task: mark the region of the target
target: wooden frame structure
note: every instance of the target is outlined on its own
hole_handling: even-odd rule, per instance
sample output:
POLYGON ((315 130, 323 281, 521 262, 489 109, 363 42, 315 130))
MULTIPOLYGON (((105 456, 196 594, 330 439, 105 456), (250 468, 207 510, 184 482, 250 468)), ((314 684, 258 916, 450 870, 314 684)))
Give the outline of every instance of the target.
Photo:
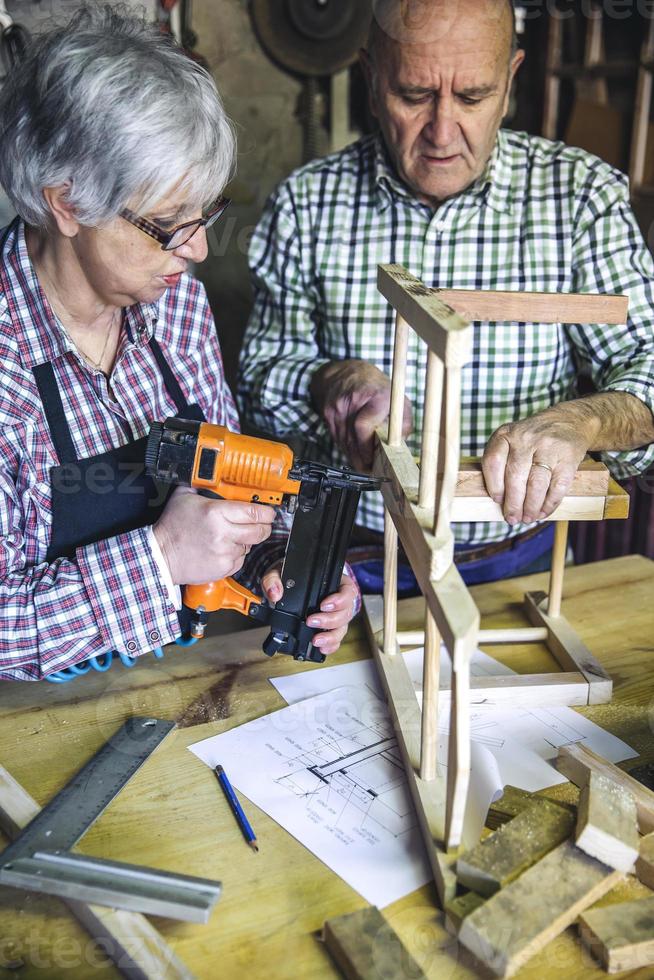
MULTIPOLYGON (((393 720, 441 903, 453 899, 457 881, 452 867, 461 838, 470 771, 470 657, 478 643, 545 642, 565 672, 482 678, 484 699, 549 705, 595 703, 611 700, 611 679, 561 615, 561 599, 569 520, 627 517, 629 496, 610 478, 606 468, 589 460, 581 466, 570 493, 550 519, 557 522, 549 594, 527 593, 524 602, 531 629, 479 631, 480 615, 454 563, 453 521, 503 520, 501 509, 487 494, 478 461, 460 462, 461 371, 472 355, 472 328, 467 319, 516 321, 625 323, 628 305, 626 296, 503 293, 429 289, 400 266, 379 266, 378 287, 397 313, 388 435, 378 429, 374 467, 376 475, 387 478, 382 489, 385 506, 384 587, 383 610, 380 597, 366 597, 364 607, 368 635, 393 720), (428 347, 420 467, 401 436, 409 330, 413 329, 428 347), (399 537, 426 601, 424 632, 400 633, 397 629, 397 568, 399 537), (437 765, 440 639, 452 660, 447 776, 437 765), (424 643, 423 698, 421 711, 400 647, 424 643)), ((476 700, 482 684, 472 684, 476 700)))

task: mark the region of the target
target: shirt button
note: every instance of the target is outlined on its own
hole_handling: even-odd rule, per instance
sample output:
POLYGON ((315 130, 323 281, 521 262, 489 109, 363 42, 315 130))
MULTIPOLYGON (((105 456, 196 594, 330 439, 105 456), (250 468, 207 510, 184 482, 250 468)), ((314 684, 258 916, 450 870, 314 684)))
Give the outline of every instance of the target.
POLYGON ((126 645, 129 652, 132 653, 137 650, 137 643, 134 641, 128 641, 126 645))
POLYGON ((156 630, 154 630, 150 632, 149 636, 151 641, 156 642, 160 640, 161 636, 160 632, 156 630))

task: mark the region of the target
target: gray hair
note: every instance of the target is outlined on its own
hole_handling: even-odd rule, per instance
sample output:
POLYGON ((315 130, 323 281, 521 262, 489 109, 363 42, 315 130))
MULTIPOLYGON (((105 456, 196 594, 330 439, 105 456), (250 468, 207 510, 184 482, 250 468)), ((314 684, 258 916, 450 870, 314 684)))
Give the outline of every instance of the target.
POLYGON ((50 212, 42 192, 45 187, 68 186, 67 198, 81 224, 93 226, 111 220, 128 202, 134 210, 145 212, 175 189, 182 189, 190 207, 204 207, 219 194, 233 174, 236 143, 235 134, 211 75, 144 21, 126 14, 121 7, 83 7, 65 27, 52 30, 32 42, 21 64, 0 90, 0 181, 20 217, 39 228, 50 227, 50 212))
MULTIPOLYGON (((411 0, 373 0, 373 13, 367 45, 367 50, 374 67, 379 45, 383 37, 389 36, 402 43, 418 43, 435 39, 425 32, 424 18, 421 18, 420 14, 430 15, 431 0, 417 0, 415 6, 420 8, 422 2, 423 10, 418 10, 418 17, 413 27, 407 15, 411 0)), ((504 0, 510 10, 512 25, 511 60, 519 48, 514 0, 504 0)), ((443 22, 443 30, 449 29, 449 23, 443 22)), ((436 36, 440 36, 437 29, 436 36)))

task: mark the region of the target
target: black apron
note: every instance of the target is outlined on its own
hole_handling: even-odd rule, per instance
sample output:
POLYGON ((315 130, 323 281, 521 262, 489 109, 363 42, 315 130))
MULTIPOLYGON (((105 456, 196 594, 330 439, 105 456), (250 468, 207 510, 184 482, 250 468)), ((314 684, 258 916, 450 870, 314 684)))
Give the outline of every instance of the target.
MULTIPOLYGON (((60 557, 73 558, 76 548, 153 524, 161 515, 171 488, 156 484, 145 472, 144 460, 147 436, 100 454, 80 459, 76 455, 52 365, 48 362, 32 368, 59 462, 50 469, 52 500, 52 532, 46 559, 49 563, 60 557)), ((166 389, 176 405, 178 418, 205 421, 203 412, 197 404, 189 405, 156 340, 153 336, 148 342, 162 375, 166 389)))

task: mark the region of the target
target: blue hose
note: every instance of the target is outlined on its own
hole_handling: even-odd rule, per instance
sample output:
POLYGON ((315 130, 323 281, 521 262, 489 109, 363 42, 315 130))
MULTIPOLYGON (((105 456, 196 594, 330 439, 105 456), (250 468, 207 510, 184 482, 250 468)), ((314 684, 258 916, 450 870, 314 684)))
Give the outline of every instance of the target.
MULTIPOLYGON (((92 670, 96 672, 105 672, 111 668, 114 657, 118 657, 124 667, 132 668, 138 659, 122 652, 114 651, 110 651, 96 656, 92 656, 63 670, 47 675, 44 680, 59 684, 68 682, 92 670)), ((197 639, 192 637, 186 638, 178 637, 175 642, 179 647, 189 647, 197 643, 197 639)), ((155 658, 160 660, 165 656, 162 647, 152 649, 155 658)))

